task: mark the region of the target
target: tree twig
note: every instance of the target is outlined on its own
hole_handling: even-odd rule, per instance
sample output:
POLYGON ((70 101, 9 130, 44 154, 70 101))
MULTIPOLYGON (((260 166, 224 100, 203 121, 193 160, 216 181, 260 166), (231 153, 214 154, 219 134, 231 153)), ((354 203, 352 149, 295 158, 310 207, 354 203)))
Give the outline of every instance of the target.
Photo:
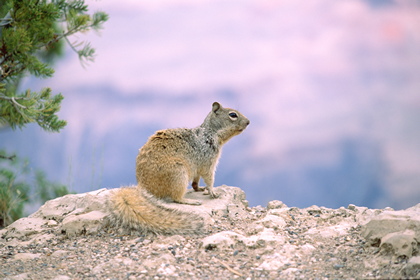
POLYGON ((16 155, 9 156, 1 155, 0 153, 0 158, 9 160, 13 160, 16 156, 16 155))
POLYGON ((221 264, 227 269, 231 272, 241 277, 244 277, 244 275, 237 271, 233 269, 228 265, 226 263, 219 259, 217 259, 220 263, 221 264))
POLYGON ((16 99, 19 100, 24 100, 28 98, 22 97, 9 97, 4 95, 0 95, 0 99, 11 101, 15 107, 17 106, 23 109, 27 109, 27 107, 23 105, 22 105, 16 101, 16 99))
MULTIPOLYGON (((12 102, 16 103, 15 99, 16 100, 30 100, 29 98, 20 96, 20 97, 18 96, 14 97, 10 97, 3 94, 0 94, 0 99, 12 101, 12 102)), ((24 106, 20 104, 17 104, 21 107, 24 106)))

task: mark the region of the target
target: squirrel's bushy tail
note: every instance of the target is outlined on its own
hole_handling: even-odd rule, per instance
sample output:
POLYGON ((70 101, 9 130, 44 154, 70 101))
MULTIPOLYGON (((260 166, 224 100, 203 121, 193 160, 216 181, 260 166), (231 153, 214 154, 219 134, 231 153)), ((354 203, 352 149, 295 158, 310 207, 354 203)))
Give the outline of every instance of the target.
POLYGON ((194 213, 190 213, 166 207, 157 199, 145 190, 135 187, 125 187, 113 191, 110 198, 109 207, 112 214, 110 223, 117 227, 121 227, 124 229, 135 230, 141 232, 151 232, 157 234, 199 234, 204 232, 204 223, 202 218, 194 213))

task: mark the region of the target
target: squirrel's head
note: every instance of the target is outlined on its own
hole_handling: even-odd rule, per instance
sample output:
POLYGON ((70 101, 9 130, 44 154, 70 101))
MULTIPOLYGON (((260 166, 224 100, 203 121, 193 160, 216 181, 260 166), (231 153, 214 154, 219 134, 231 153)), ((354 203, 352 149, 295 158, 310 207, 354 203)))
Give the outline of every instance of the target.
POLYGON ((220 138, 221 143, 225 143, 227 141, 232 137, 241 133, 251 122, 242 114, 238 111, 230 108, 224 108, 219 102, 214 102, 212 105, 212 110, 207 117, 205 121, 210 128, 216 130, 220 138))

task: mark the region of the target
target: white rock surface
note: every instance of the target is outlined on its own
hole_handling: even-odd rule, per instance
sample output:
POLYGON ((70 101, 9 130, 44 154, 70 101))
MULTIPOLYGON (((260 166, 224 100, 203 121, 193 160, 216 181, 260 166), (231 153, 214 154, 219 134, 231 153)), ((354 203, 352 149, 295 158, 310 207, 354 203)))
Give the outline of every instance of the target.
POLYGON ((232 231, 223 231, 225 232, 220 232, 213 235, 207 237, 203 239, 202 244, 202 245, 206 250, 210 250, 216 248, 222 249, 228 247, 233 247, 237 242, 242 241, 245 237, 232 231))
POLYGON ((38 253, 37 254, 27 253, 19 253, 14 256, 15 261, 16 260, 28 260, 38 258, 42 255, 38 253))
POLYGON ((381 252, 385 254, 394 255, 398 257, 404 257, 409 258, 416 252, 418 252, 420 244, 420 204, 405 210, 395 211, 385 211, 371 218, 362 228, 362 236, 364 236, 371 245, 378 246, 381 248, 381 252))
POLYGON ((420 204, 405 210, 395 211, 391 209, 370 209, 353 205, 336 209, 314 206, 302 209, 290 207, 277 200, 269 202, 267 208, 260 206, 249 208, 243 192, 239 188, 223 186, 216 188, 221 198, 213 199, 198 192, 188 192, 187 198, 201 200, 204 205, 196 206, 164 203, 169 207, 197 213, 206 220, 207 232, 206 236, 188 236, 174 235, 170 236, 138 235, 122 235, 107 226, 106 219, 109 214, 105 206, 111 190, 103 189, 84 194, 69 195, 49 201, 29 217, 20 219, 4 229, 0 230, 0 279, 78 279, 102 276, 108 279, 162 279, 199 279, 211 275, 218 279, 317 279, 331 278, 354 279, 403 278, 420 279, 420 204))
MULTIPOLYGON (((82 194, 71 194, 48 201, 37 211, 28 217, 20 219, 16 221, 6 228, 0 231, 0 236, 7 240, 15 238, 20 238, 25 237, 27 241, 34 241, 43 239, 46 234, 52 230, 64 233, 69 237, 75 237, 79 235, 92 234, 98 233, 106 223, 106 219, 110 214, 106 206, 111 190, 105 189, 102 189, 82 194)), ((233 218, 249 214, 245 209, 245 195, 243 191, 235 187, 222 186, 214 189, 220 195, 218 199, 213 199, 201 192, 197 192, 191 191, 186 194, 187 198, 199 200, 203 203, 200 207, 189 205, 184 205, 173 203, 168 203, 162 202, 168 207, 193 212, 203 217, 208 227, 214 224, 216 218, 223 216, 228 216, 233 218)))

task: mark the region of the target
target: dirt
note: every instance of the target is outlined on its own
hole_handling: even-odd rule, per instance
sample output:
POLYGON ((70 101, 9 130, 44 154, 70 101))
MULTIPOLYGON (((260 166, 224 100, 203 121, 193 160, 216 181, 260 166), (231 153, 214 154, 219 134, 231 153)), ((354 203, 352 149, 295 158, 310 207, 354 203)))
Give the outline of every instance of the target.
POLYGON ((182 279, 380 279, 415 278, 420 277, 420 268, 413 264, 408 270, 410 258, 416 258, 418 254, 417 248, 412 251, 412 256, 398 256, 380 247, 380 241, 376 244, 363 237, 363 227, 369 219, 391 209, 374 210, 351 205, 347 208, 333 209, 314 206, 304 209, 290 208, 278 201, 273 201, 266 207, 246 208, 246 214, 229 213, 219 216, 209 228, 206 234, 201 236, 175 236, 138 235, 134 234, 122 235, 114 228, 103 228, 92 234, 69 237, 53 228, 44 232, 43 237, 34 242, 27 236, 8 238, 4 231, 0 245, 0 279, 182 279))

